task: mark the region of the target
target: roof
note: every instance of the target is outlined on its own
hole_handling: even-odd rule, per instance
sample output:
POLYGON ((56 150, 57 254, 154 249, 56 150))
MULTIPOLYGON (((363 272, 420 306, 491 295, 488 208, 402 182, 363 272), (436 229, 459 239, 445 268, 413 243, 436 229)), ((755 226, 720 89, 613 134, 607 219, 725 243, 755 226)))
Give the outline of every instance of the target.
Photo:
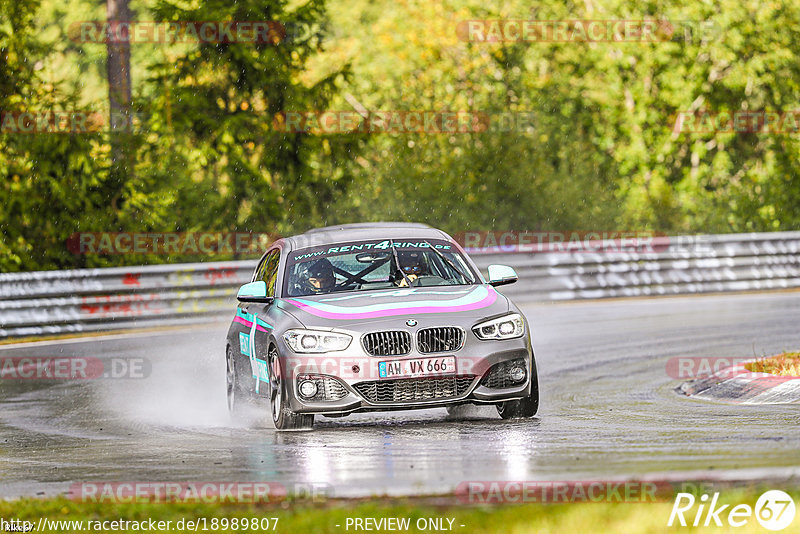
POLYGON ((312 229, 300 235, 312 234, 322 232, 327 232, 337 230, 347 230, 383 228, 433 228, 428 225, 422 223, 404 222, 367 222, 363 223, 354 223, 330 226, 312 229))
POLYGON ((360 223, 331 226, 310 230, 303 234, 293 236, 286 238, 293 249, 297 249, 336 243, 382 239, 452 239, 442 231, 421 223, 389 222, 373 222, 371 223, 360 223))

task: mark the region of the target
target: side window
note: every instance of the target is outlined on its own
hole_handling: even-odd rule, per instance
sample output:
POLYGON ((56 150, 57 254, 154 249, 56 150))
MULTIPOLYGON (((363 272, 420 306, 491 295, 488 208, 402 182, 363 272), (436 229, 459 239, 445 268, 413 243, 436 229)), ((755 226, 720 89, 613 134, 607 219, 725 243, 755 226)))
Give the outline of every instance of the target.
POLYGON ((266 257, 259 270, 257 279, 266 282, 267 286, 267 296, 274 296, 276 287, 277 276, 280 254, 280 250, 275 250, 266 257))
POLYGON ((270 253, 261 261, 257 267, 252 280, 253 282, 257 281, 264 280, 265 272, 268 266, 271 257, 274 253, 270 253))

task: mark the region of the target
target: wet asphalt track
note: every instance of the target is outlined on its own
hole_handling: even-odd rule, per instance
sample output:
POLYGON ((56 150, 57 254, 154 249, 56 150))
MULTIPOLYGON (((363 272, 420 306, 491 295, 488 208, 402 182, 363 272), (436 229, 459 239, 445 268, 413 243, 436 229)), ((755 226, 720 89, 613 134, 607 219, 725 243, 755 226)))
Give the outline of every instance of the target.
POLYGON ((797 476, 800 471, 800 413, 797 405, 736 406, 689 399, 673 392, 681 382, 667 375, 666 362, 676 356, 746 357, 800 348, 800 292, 524 305, 531 323, 541 382, 541 410, 536 419, 510 422, 500 420, 489 406, 454 419, 444 409, 356 415, 343 419, 318 418, 314 432, 278 434, 272 429, 266 406, 251 424, 231 424, 225 407, 223 345, 226 325, 109 338, 51 343, 0 350, 0 356, 46 356, 143 357, 152 361, 152 375, 148 379, 77 381, 72 382, 0 380, 0 497, 63 494, 74 481, 265 481, 328 485, 336 496, 445 492, 468 480, 535 480, 596 479, 651 475, 747 478, 797 476))

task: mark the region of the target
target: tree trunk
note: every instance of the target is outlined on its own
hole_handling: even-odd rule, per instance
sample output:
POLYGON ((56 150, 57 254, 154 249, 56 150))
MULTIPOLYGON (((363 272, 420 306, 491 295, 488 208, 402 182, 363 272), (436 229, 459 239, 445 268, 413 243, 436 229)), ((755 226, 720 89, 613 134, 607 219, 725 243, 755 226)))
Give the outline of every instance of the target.
POLYGON ((107 0, 107 21, 112 30, 111 35, 118 38, 110 38, 107 44, 107 68, 109 88, 110 118, 109 122, 111 147, 113 192, 111 201, 112 207, 116 209, 123 185, 132 172, 132 149, 131 142, 132 126, 131 103, 132 98, 130 64, 130 43, 128 37, 130 30, 131 15, 129 7, 129 0, 107 0), (121 32, 119 27, 121 23, 126 24, 121 32))

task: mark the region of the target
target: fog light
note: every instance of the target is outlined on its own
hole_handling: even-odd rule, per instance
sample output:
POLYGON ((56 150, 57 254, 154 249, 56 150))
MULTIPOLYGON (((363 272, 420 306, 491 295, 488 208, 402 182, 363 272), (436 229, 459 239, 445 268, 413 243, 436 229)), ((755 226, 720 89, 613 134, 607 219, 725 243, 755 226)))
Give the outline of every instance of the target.
POLYGON ((299 386, 299 391, 302 397, 306 398, 310 398, 314 397, 317 393, 318 389, 317 384, 313 381, 307 380, 301 382, 299 386))
POLYGON ((517 383, 521 382, 525 379, 526 375, 525 369, 519 366, 515 366, 510 369, 509 373, 509 377, 513 383, 517 383))

